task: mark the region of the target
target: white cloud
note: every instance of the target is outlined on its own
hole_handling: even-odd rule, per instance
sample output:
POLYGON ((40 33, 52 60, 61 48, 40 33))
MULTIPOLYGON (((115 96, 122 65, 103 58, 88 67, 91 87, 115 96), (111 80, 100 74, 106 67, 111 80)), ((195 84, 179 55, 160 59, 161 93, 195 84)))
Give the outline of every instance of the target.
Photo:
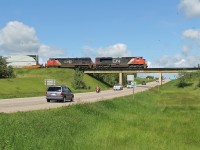
POLYGON ((167 56, 169 55, 165 55, 159 59, 156 63, 157 64, 151 67, 167 67, 165 68, 170 67, 193 67, 197 66, 200 62, 200 56, 197 56, 189 55, 185 57, 181 55, 176 55, 172 57, 167 56))
POLYGON ((151 61, 147 61, 147 66, 150 68, 152 68, 152 62, 151 61))
MULTIPOLYGON (((176 62, 175 61, 175 66, 178 67, 187 67, 186 64, 187 66, 186 61, 186 60, 182 58, 181 59, 176 62)), ((188 65, 188 67, 189 67, 189 66, 188 65)))
POLYGON ((107 56, 114 57, 119 57, 132 56, 131 52, 128 50, 126 45, 121 43, 119 43, 105 48, 101 48, 97 49, 97 56, 100 57, 98 56, 105 57, 109 57, 107 56))
POLYGON ((189 30, 185 30, 183 33, 183 37, 193 40, 197 40, 200 41, 200 30, 188 29, 189 30))
POLYGON ((83 47, 83 53, 85 56, 96 57, 121 57, 132 56, 131 52, 128 50, 126 45, 121 43, 119 43, 117 44, 103 48, 97 48, 95 51, 95 48, 89 47, 87 46, 83 47))
POLYGON ((85 46, 82 48, 82 52, 84 56, 91 57, 93 58, 97 56, 96 55, 95 49, 89 46, 85 46))
POLYGON ((63 54, 63 52, 61 49, 53 48, 44 44, 41 43, 36 35, 35 29, 26 25, 21 22, 16 21, 12 21, 8 23, 7 24, 4 28, 0 30, 0 51, 1 55, 14 55, 21 54, 25 55, 32 54, 39 55, 39 57, 44 57, 46 58, 51 57, 55 57, 59 56, 63 54))
POLYGON ((180 5, 179 3, 179 8, 182 9, 187 17, 199 17, 200 15, 200 1, 198 0, 181 0, 180 5))
MULTIPOLYGON (((189 40, 187 41, 191 43, 189 44, 193 46, 193 47, 197 46, 196 49, 199 50, 200 50, 200 30, 188 29, 189 30, 185 30, 183 33, 184 40, 185 39, 189 40)), ((187 51, 189 52, 191 48, 191 46, 188 46, 184 48, 182 52, 183 52, 183 53, 187 51)))
POLYGON ((182 50, 182 54, 186 56, 188 55, 191 49, 191 47, 187 45, 185 45, 182 50))
POLYGON ((40 45, 38 38, 36 37, 34 28, 30 27, 27 26, 22 23, 17 21, 12 21, 14 22, 10 22, 1 30, 0 31, 0 52, 3 53, 14 53, 12 54, 21 53, 19 54, 26 53, 37 53, 37 51, 40 45))
MULTIPOLYGON (((183 46, 181 53, 174 56, 170 56, 166 55, 163 56, 158 60, 154 63, 151 64, 151 67, 194 67, 200 64, 200 56, 198 56, 197 53, 195 53, 196 55, 192 54, 191 49, 192 51, 192 47, 195 47, 195 51, 198 50, 200 50, 200 30, 194 29, 187 29, 182 33, 182 37, 187 40, 188 40, 189 44, 183 46)), ((200 17, 200 0, 180 0, 179 8, 183 10, 187 17, 200 17)))
POLYGON ((43 44, 41 45, 40 45, 38 53, 39 53, 39 56, 47 58, 52 57, 57 57, 63 55, 63 50, 59 49, 53 48, 49 46, 43 44))
POLYGON ((181 54, 174 56, 175 57, 163 56, 158 62, 159 65, 166 67, 194 67, 200 64, 200 56, 196 55, 198 54, 198 50, 200 50, 200 30, 188 29, 183 32, 182 37, 187 40, 189 40, 187 45, 184 45, 182 49, 181 54), (193 52, 192 54, 192 47, 196 48, 193 50, 196 51, 194 56, 193 52))

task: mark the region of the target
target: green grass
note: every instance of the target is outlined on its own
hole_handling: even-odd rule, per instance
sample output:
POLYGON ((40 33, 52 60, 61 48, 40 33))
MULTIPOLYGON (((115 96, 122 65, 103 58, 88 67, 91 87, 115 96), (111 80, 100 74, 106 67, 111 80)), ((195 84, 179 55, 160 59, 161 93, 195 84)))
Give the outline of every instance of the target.
POLYGON ((135 78, 134 80, 137 84, 141 84, 144 80, 146 83, 149 82, 155 81, 155 79, 151 79, 141 78, 135 78))
POLYGON ((72 86, 71 87, 71 83, 74 79, 74 70, 72 69, 49 68, 42 68, 40 69, 15 69, 16 78, 10 79, 0 79, 1 90, 0 91, 0 98, 14 98, 21 97, 40 96, 44 96, 45 94, 46 87, 44 83, 45 78, 46 79, 54 79, 56 80, 56 84, 66 85, 72 89, 74 93, 81 92, 85 92, 94 91, 96 86, 98 85, 100 86, 102 90, 108 89, 109 87, 98 81, 86 74, 84 74, 84 81, 90 89, 82 90, 74 90, 72 86))
MULTIPOLYGON (((0 99, 11 98, 31 97, 40 96, 44 96, 47 87, 45 85, 44 80, 47 79, 55 79, 57 85, 66 85, 75 93, 87 92, 94 91, 96 86, 100 86, 102 91, 108 89, 112 88, 86 74, 85 73, 83 78, 88 88, 88 89, 77 90, 73 89, 72 84, 71 84, 74 79, 74 70, 72 69, 51 68, 48 68, 30 69, 19 68, 14 70, 16 75, 16 78, 6 79, 0 79, 1 90, 0 91, 0 99)), ((138 78, 135 79, 138 85, 140 83, 145 79, 138 78)))
POLYGON ((25 149, 58 150, 66 149, 75 150, 79 149, 88 150, 103 150, 101 149, 110 150, 138 150, 144 149, 175 150, 179 149, 184 150, 198 150, 200 146, 200 98, 200 89, 195 87, 196 82, 195 80, 193 85, 185 88, 177 88, 176 85, 178 81, 173 81, 164 85, 157 87, 145 92, 135 94, 133 98, 133 95, 113 99, 108 101, 103 101, 90 104, 76 105, 54 109, 26 112, 21 112, 10 114, 0 113, 0 149, 12 149, 21 150, 25 149))

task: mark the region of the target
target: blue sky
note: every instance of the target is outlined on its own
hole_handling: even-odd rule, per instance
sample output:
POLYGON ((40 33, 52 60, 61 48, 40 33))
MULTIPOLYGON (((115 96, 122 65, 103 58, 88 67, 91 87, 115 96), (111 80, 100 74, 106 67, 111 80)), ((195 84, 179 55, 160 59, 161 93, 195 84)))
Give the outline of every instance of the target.
POLYGON ((104 56, 118 57, 127 56, 143 56, 149 63, 149 67, 193 67, 200 63, 200 0, 153 0, 149 1, 145 0, 53 0, 49 1, 45 0, 19 0, 15 3, 11 0, 0 0, 0 52, 3 56, 11 55, 38 54, 41 62, 45 62, 47 58, 56 57, 90 57, 92 58, 104 56))

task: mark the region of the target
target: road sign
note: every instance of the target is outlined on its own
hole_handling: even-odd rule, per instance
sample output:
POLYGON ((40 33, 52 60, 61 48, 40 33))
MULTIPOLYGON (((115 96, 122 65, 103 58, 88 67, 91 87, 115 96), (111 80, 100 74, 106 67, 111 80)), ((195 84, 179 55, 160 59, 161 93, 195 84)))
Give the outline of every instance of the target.
POLYGON ((131 82, 132 87, 134 88, 138 85, 137 84, 136 82, 131 82))
POLYGON ((55 79, 45 79, 44 81, 45 85, 55 85, 56 83, 55 79))
POLYGON ((129 82, 134 81, 134 75, 127 75, 127 81, 129 82))

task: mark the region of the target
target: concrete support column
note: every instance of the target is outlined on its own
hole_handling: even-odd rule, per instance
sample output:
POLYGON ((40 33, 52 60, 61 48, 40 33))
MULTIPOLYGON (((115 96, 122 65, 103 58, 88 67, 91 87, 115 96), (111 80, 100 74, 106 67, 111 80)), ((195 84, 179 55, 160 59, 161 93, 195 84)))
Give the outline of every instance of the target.
POLYGON ((159 75, 159 84, 162 85, 162 72, 160 72, 159 75))
POLYGON ((122 84, 123 86, 123 73, 119 73, 119 84, 122 84))

